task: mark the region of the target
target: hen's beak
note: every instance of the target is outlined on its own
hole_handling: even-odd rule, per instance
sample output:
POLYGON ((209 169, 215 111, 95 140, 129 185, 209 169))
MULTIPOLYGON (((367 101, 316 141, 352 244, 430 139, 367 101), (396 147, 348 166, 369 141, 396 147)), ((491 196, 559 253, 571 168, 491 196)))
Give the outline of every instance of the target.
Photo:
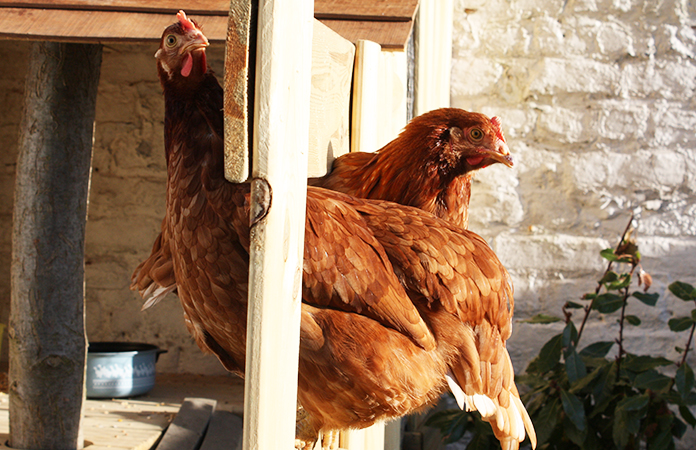
POLYGON ((205 35, 201 31, 196 29, 186 34, 191 40, 184 45, 180 48, 180 54, 190 53, 191 52, 204 49, 209 46, 209 42, 205 35))
POLYGON ((502 140, 498 140, 495 151, 487 151, 486 156, 491 159, 508 167, 513 167, 513 160, 510 154, 509 149, 506 143, 502 140))

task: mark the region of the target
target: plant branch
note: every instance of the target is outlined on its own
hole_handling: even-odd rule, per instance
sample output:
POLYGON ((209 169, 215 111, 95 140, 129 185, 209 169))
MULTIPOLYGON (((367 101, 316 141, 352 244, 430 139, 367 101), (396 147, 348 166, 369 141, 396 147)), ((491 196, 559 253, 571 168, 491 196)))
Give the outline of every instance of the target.
POLYGON ((689 337, 680 362, 677 367, 679 367, 685 363, 692 341, 694 333, 696 329, 696 321, 692 326, 690 332, 689 337))
MULTIPOLYGON (((584 308, 585 313, 577 336, 576 345, 579 341, 581 337, 588 318, 594 304, 597 295, 598 295, 602 287, 602 283, 598 282, 597 286, 594 293, 595 294, 595 298, 592 299, 590 304, 584 308)), ((634 218, 634 214, 632 214, 625 229, 621 236, 619 241, 615 248, 615 252, 619 249, 631 227, 634 218)), ((610 272, 613 266, 613 261, 609 261, 607 267, 600 280, 604 279, 606 275, 610 272)))

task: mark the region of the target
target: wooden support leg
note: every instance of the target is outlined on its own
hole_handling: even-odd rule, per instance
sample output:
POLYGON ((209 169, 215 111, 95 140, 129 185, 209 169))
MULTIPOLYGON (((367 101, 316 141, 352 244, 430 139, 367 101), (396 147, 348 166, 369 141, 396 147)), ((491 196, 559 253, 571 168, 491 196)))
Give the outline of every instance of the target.
POLYGON ((84 243, 96 100, 101 62, 101 45, 42 42, 33 45, 25 89, 25 110, 21 125, 16 181, 12 244, 10 339, 10 446, 23 449, 83 449, 81 429, 86 352, 86 339, 84 326, 84 243))

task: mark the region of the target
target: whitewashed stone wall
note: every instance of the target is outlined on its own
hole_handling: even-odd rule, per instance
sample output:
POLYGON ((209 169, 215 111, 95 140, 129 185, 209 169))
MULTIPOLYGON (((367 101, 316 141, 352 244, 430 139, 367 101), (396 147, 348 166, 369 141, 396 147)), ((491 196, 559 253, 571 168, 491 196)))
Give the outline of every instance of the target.
MULTIPOLYGON (((561 315, 561 307, 566 300, 577 301, 583 293, 591 291, 604 265, 597 251, 615 245, 631 214, 635 212, 644 269, 654 276, 653 292, 663 293, 655 310, 635 303, 628 308, 645 322, 639 330, 628 328, 628 351, 657 354, 676 360, 675 345, 685 346, 686 333, 670 333, 666 322, 675 315, 683 315, 693 308, 665 292, 668 284, 675 280, 696 283, 696 82, 696 4, 688 1, 620 0, 460 0, 455 3, 451 105, 500 116, 515 160, 515 168, 493 167, 479 173, 472 197, 471 229, 485 236, 513 276, 516 292, 516 323, 509 347, 519 373, 547 339, 561 328, 518 323, 539 312, 561 315)), ((617 337, 616 315, 591 317, 585 344, 617 337)))

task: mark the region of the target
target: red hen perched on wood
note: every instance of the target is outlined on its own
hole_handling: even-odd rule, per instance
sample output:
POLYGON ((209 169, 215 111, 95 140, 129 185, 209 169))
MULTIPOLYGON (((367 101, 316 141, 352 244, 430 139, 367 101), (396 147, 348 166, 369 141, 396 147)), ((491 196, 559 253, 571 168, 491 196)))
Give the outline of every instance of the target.
MULTIPOLYGON (((369 426, 376 421, 398 417, 429 405, 450 388, 462 407, 478 410, 489 423, 505 448, 517 449, 527 430, 534 444, 534 430, 515 387, 513 369, 504 343, 510 336, 513 305, 512 289, 507 272, 482 238, 418 209, 381 200, 365 200, 311 186, 307 193, 299 365, 298 399, 308 416, 300 438, 310 444, 320 432, 369 426)), ((223 177, 222 89, 204 61, 207 41, 194 22, 180 12, 178 22, 165 30, 157 56, 158 70, 165 97, 165 147, 168 173, 166 207, 162 234, 153 248, 153 254, 138 270, 165 266, 170 258, 188 329, 202 350, 214 353, 228 370, 244 376, 250 219, 249 183, 229 184, 223 177)), ((171 288, 159 284, 155 270, 151 270, 153 290, 171 288)), ((165 275, 163 283, 173 282, 165 275)))
POLYGON ((422 114, 411 121, 399 136, 375 153, 355 152, 342 155, 334 161, 332 171, 324 177, 309 180, 309 184, 343 192, 356 197, 387 200, 427 211, 464 229, 468 229, 468 209, 471 192, 471 182, 474 171, 498 162, 510 167, 513 163, 502 131, 500 119, 455 108, 442 108, 422 114))

